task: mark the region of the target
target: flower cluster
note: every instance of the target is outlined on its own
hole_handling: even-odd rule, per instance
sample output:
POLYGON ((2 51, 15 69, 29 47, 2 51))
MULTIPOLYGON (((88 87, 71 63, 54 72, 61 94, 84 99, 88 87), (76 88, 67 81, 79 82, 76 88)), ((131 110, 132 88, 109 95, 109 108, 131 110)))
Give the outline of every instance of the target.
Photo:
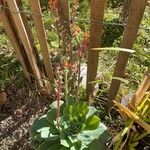
POLYGON ((68 69, 75 69, 76 68, 75 64, 69 63, 68 61, 64 61, 63 63, 63 67, 66 67, 68 69))
POLYGON ((78 49, 77 53, 78 57, 82 58, 84 54, 84 50, 88 48, 89 46, 89 32, 85 32, 87 33, 84 33, 83 40, 81 44, 78 49))
POLYGON ((75 37, 78 36, 81 31, 80 27, 74 24, 72 24, 71 27, 72 31, 72 35, 75 37))

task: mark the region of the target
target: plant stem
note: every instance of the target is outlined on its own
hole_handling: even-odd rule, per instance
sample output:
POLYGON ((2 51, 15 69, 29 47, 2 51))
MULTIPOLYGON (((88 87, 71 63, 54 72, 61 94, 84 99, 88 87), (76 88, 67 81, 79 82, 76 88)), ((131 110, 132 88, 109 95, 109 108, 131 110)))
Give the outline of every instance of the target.
POLYGON ((58 88, 57 101, 57 117, 56 121, 57 119, 58 130, 60 128, 60 124, 59 120, 60 114, 60 98, 61 94, 60 96, 61 92, 61 81, 62 80, 58 79, 58 88))
POLYGON ((81 70, 81 57, 79 57, 78 64, 78 79, 77 92, 77 98, 79 96, 79 92, 80 82, 81 70))
POLYGON ((65 96, 65 100, 67 100, 68 92, 68 70, 65 66, 64 74, 64 78, 65 82, 64 80, 65 87, 64 96, 65 96))

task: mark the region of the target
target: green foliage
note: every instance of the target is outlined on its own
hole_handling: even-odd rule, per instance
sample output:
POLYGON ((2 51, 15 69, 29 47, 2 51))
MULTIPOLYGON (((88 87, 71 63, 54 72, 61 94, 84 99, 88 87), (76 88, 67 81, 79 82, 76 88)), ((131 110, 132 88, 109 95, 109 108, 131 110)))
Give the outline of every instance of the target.
POLYGON ((123 33, 123 28, 124 27, 115 25, 110 25, 111 23, 113 24, 117 23, 115 24, 119 24, 119 19, 117 18, 109 18, 105 19, 105 21, 106 23, 104 27, 104 31, 102 39, 102 46, 105 47, 112 47, 115 41, 120 41, 120 39, 123 33))
POLYGON ((6 54, 8 55, 4 54, 0 54, 0 89, 3 88, 7 80, 11 79, 13 77, 18 73, 19 73, 21 69, 20 66, 19 61, 16 59, 15 59, 13 54, 6 54))
POLYGON ((41 6, 42 7, 48 7, 48 4, 49 0, 40 0, 41 6))
POLYGON ((65 104, 61 100, 60 113, 61 111, 60 116, 59 118, 55 117, 57 116, 57 102, 53 102, 50 109, 47 114, 35 120, 31 128, 32 147, 37 150, 50 150, 54 149, 67 150, 81 150, 85 149, 94 150, 106 149, 106 143, 110 135, 103 123, 101 123, 99 117, 95 116, 97 111, 94 107, 88 105, 84 102, 83 101, 77 102, 73 97, 69 97, 70 100, 65 104))
MULTIPOLYGON (((0 46, 1 50, 2 48, 7 46, 8 40, 8 39, 5 34, 4 31, 4 29, 1 23, 0 24, 0 46)), ((2 49, 0 52, 1 54, 2 49)))
POLYGON ((77 12, 77 21, 78 19, 77 23, 80 27, 82 30, 83 31, 88 31, 89 29, 89 25, 90 27, 89 23, 87 23, 88 18, 89 20, 90 13, 89 6, 89 2, 84 0, 79 0, 79 4, 77 12))
POLYGON ((112 8, 117 8, 121 6, 123 4, 124 0, 108 0, 108 6, 112 8))

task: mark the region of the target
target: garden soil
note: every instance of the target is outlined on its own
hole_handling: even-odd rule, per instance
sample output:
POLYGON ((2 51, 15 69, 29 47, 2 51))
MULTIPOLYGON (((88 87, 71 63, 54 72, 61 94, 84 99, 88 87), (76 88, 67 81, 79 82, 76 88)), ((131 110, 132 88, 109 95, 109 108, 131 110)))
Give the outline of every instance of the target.
POLYGON ((0 107, 0 150, 31 150, 29 130, 32 124, 35 119, 36 118, 46 112, 52 99, 51 96, 45 96, 35 89, 35 85, 29 84, 28 82, 24 83, 19 83, 21 84, 16 86, 15 81, 12 81, 6 85, 5 91, 7 95, 7 101, 1 106, 0 107))

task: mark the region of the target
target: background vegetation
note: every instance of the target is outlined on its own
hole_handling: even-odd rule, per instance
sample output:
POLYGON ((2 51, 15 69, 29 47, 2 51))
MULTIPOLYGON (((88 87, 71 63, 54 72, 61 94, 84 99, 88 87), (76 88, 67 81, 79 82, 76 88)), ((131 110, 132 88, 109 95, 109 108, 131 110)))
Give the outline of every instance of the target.
MULTIPOLYGON (((149 49, 150 45, 150 37, 148 36, 150 32, 150 20, 148 19, 150 15, 149 6, 147 6, 143 20, 139 30, 137 39, 134 44, 135 53, 131 55, 128 65, 126 73, 126 77, 131 83, 126 87, 133 90, 137 87, 143 77, 146 67, 150 65, 150 53, 149 49)), ((105 13, 104 26, 104 30, 102 42, 102 47, 113 46, 119 46, 121 42, 124 27, 121 25, 116 25, 125 23, 121 21, 121 13, 123 6, 123 0, 120 1, 116 0, 115 1, 109 0, 106 9, 105 13)), ((0 60, 1 58, 0 67, 0 87, 2 88, 7 80, 11 79, 15 74, 20 72, 21 70, 20 66, 18 62, 15 57, 12 46, 11 45, 5 34, 2 24, 0 22, 0 60)), ((59 48, 57 35, 55 29, 54 31, 52 15, 48 9, 48 0, 41 0, 41 2, 43 13, 44 23, 46 28, 49 45, 52 50, 56 50, 59 48)), ((117 52, 113 52, 107 51, 100 54, 99 72, 103 74, 105 83, 109 83, 111 79, 114 66, 115 62, 117 56, 117 52), (107 71, 105 66, 109 66, 111 68, 107 71)), ((77 12, 76 24, 81 30, 79 37, 83 35, 84 32, 89 31, 90 22, 89 15, 89 1, 79 0, 79 6, 77 12)), ((33 33, 35 34, 35 30, 32 25, 33 23, 31 16, 28 12, 29 12, 29 8, 28 1, 24 0, 25 11, 26 11, 28 16, 33 33)), ((39 46, 37 39, 35 39, 37 47, 39 46)), ((79 38, 79 43, 81 42, 82 38, 79 38)), ((71 0, 71 5, 72 7, 73 0, 71 0)), ((73 43, 76 44, 78 43, 73 43)))

